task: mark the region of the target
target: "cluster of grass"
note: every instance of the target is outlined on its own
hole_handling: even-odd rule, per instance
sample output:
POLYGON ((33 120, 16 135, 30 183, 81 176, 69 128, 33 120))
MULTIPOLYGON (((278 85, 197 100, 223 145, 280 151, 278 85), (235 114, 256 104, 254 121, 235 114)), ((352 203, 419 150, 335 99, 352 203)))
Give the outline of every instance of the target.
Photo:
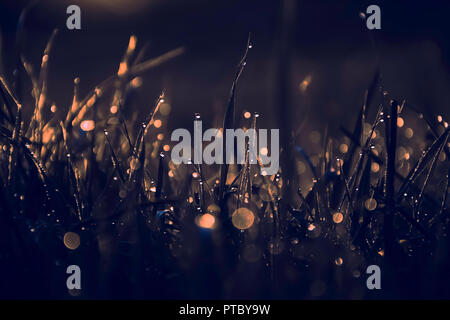
MULTIPOLYGON (((374 76, 353 130, 341 129, 349 142, 344 152, 336 150, 334 141, 342 137, 323 137, 323 151, 314 162, 293 140, 290 147, 297 152, 294 161, 306 163, 313 176, 310 188, 301 190, 295 186, 297 178, 286 174, 281 166, 278 175, 261 176, 259 164, 223 165, 217 171, 202 165, 174 165, 162 147, 162 139, 154 133, 165 98, 163 92, 143 121, 131 116, 130 93, 140 85, 139 75, 182 53, 182 49, 176 49, 150 61, 143 61, 143 51, 136 53, 137 39, 132 36, 117 72, 81 98, 78 89, 79 79, 75 79, 73 102, 68 110, 58 110, 47 95, 47 74, 55 32, 46 46, 38 74, 23 56, 21 70, 32 84, 33 114, 30 120, 24 120, 22 98, 17 92, 17 82, 10 85, 2 75, 0 86, 0 231, 1 243, 0 268, 3 272, 1 295, 7 297, 68 297, 72 295, 89 298, 362 298, 377 295, 384 297, 412 297, 448 295, 449 291, 439 283, 448 278, 444 270, 449 261, 447 236, 449 163, 448 125, 442 118, 429 120, 404 102, 393 101, 383 89, 378 73, 374 76), (383 271, 383 290, 376 294, 366 289, 366 267, 371 264, 380 265, 383 271), (65 284, 65 268, 72 264, 80 265, 83 275, 82 291, 67 291, 65 284), (407 115, 416 119, 414 139, 408 139, 409 147, 400 146, 400 130, 407 115)), ((223 128, 237 128, 235 93, 239 78, 245 67, 248 46, 236 72, 224 117, 223 128)), ((258 113, 251 118, 252 127, 257 128, 258 113)))

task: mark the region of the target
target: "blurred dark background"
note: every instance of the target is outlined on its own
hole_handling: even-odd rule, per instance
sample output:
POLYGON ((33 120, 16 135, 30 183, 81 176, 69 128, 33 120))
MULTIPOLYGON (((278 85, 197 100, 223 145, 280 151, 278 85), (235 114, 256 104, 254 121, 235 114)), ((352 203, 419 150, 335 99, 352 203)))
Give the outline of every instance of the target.
MULTIPOLYGON (((67 108, 71 101, 73 78, 81 77, 81 95, 116 71, 131 34, 138 35, 138 47, 148 42, 147 59, 179 46, 187 48, 185 55, 152 71, 145 76, 140 105, 148 109, 163 88, 172 105, 171 127, 187 126, 195 112, 200 112, 206 120, 212 121, 223 113, 234 71, 244 49, 248 33, 252 32, 252 48, 238 92, 238 111, 259 111, 262 115, 262 126, 279 127, 275 121, 279 108, 276 95, 276 63, 278 56, 282 1, 250 0, 207 1, 117 0, 42 0, 32 5, 24 20, 24 36, 21 42, 21 51, 31 63, 38 67, 47 40, 53 28, 60 28, 50 60, 50 97, 61 108, 67 108), (66 29, 66 7, 71 4, 80 5, 82 12, 82 29, 71 31, 66 29)), ((293 112, 293 126, 307 118, 307 125, 321 131, 328 123, 332 132, 341 124, 347 126, 351 125, 363 101, 364 93, 372 78, 378 63, 380 67, 383 87, 400 100, 404 99, 431 115, 443 114, 445 120, 448 115, 446 104, 450 99, 448 66, 450 61, 449 26, 450 1, 364 1, 304 0, 296 2, 294 30, 289 45, 292 60, 290 81, 293 112), (382 30, 368 31, 364 21, 359 15, 371 4, 378 4, 381 9, 382 30), (309 80, 306 91, 300 91, 300 85, 304 79, 309 80)), ((34 2, 21 0, 0 1, 0 23, 3 39, 3 70, 9 78, 16 65, 17 48, 14 44, 17 22, 22 9, 34 2)))
MULTIPOLYGON (((249 32, 252 32, 252 47, 238 88, 237 109, 241 120, 244 111, 261 112, 261 127, 283 128, 286 123, 280 123, 282 108, 279 94, 280 78, 277 72, 281 61, 290 57, 288 89, 290 113, 288 119, 294 129, 303 128, 307 134, 312 131, 322 132, 327 125, 332 135, 337 133, 340 125, 351 128, 363 103, 365 91, 369 85, 378 66, 381 72, 383 88, 400 101, 404 99, 431 118, 439 114, 448 121, 450 46, 449 1, 405 1, 289 0, 294 3, 292 32, 286 43, 285 57, 280 49, 283 1, 251 0, 247 1, 165 0, 50 0, 44 1, 2 0, 0 4, 1 52, 0 71, 11 82, 18 63, 18 53, 22 54, 38 69, 47 40, 55 27, 60 30, 49 58, 49 100, 55 102, 59 109, 67 110, 71 104, 74 78, 80 76, 82 96, 106 78, 115 73, 132 34, 138 36, 138 48, 148 42, 147 58, 155 57, 167 51, 181 46, 186 49, 183 55, 151 71, 143 77, 143 83, 136 105, 142 113, 146 115, 163 89, 173 109, 166 128, 191 127, 194 113, 199 112, 210 126, 220 126, 236 66, 243 53, 249 32), (372 3, 381 7, 381 30, 369 31, 360 15, 372 3), (66 9, 71 3, 81 6, 82 30, 66 30, 66 9), (16 31, 21 11, 28 6, 29 12, 23 16, 23 28, 18 44, 16 31)), ((260 273, 241 272, 248 281, 251 295, 260 273)), ((24 83, 23 102, 31 107, 30 84, 24 83)), ((189 288, 196 288, 195 279, 202 278, 204 269, 197 269, 189 288)), ((317 273, 332 275, 323 262, 317 273)), ((228 290, 249 296, 243 288, 237 287, 228 290)), ((360 297, 364 292, 349 292, 349 297, 360 297)), ((426 285, 438 283, 443 287, 447 282, 436 280, 426 285)), ((407 283, 401 286, 406 293, 410 288, 407 283)), ((431 274, 434 269, 428 269, 425 263, 422 268, 431 274)), ((199 289, 200 296, 210 294, 199 289)), ((419 144, 414 144, 415 149, 422 150, 419 144)), ((446 261, 441 270, 448 270, 446 261)), ((423 283, 429 278, 421 277, 423 283)))

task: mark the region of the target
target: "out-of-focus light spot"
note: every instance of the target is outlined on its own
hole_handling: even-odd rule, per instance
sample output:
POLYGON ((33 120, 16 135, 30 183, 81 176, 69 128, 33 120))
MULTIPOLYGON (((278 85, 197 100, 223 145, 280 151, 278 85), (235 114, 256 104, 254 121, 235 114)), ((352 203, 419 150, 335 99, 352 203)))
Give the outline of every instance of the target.
POLYGON ((154 121, 154 125, 156 128, 160 128, 162 125, 162 121, 158 119, 154 121))
POLYGON ((199 178, 200 176, 197 172, 193 172, 192 175, 193 178, 199 178))
POLYGON ((174 177, 174 173, 173 170, 169 170, 168 172, 168 176, 172 178, 174 177))
POLYGON ((57 106, 54 104, 53 104, 50 109, 52 113, 55 113, 57 110, 57 106))
POLYGON ((133 88, 137 88, 141 87, 142 83, 143 82, 141 77, 136 77, 131 81, 131 85, 133 88))
POLYGON ((335 264, 338 266, 341 266, 343 263, 343 259, 341 257, 337 257, 335 260, 335 264))
POLYGON ((268 152, 268 148, 264 147, 260 149, 260 154, 264 156, 267 156, 268 152))
POLYGON ((300 83, 299 87, 301 92, 305 92, 310 84, 312 79, 311 75, 307 75, 304 80, 300 83))
POLYGON ((210 214, 214 214, 216 215, 220 213, 220 211, 221 211, 219 206, 215 204, 212 204, 207 207, 207 212, 212 213, 210 214))
POLYGON ((377 201, 375 199, 371 198, 370 198, 365 201, 365 206, 368 211, 372 211, 376 209, 377 205, 377 201))
POLYGON ((157 136, 157 139, 161 141, 162 139, 163 141, 164 135, 163 133, 159 133, 157 136))
POLYGON ((119 197, 122 199, 126 198, 127 194, 126 190, 123 189, 119 191, 119 197))
POLYGON ((371 167, 371 171, 375 173, 379 172, 380 167, 379 164, 374 162, 375 163, 372 163, 371 167))
POLYGON ((404 119, 400 117, 398 117, 397 120, 397 127, 401 128, 402 127, 404 126, 404 119))
POLYGON ((113 105, 112 107, 111 105, 110 112, 113 114, 117 113, 118 109, 118 106, 113 105))
POLYGON ((406 128, 405 133, 404 133, 406 137, 406 138, 410 139, 412 138, 414 133, 412 129, 410 128, 406 128))
POLYGON ((168 145, 164 145, 163 148, 163 150, 167 152, 168 151, 170 150, 170 146, 168 145))
POLYGON ((169 103, 165 102, 161 104, 159 108, 159 112, 163 115, 166 116, 170 114, 171 110, 171 105, 169 103))
POLYGON ((206 213, 198 217, 197 223, 199 227, 206 229, 214 229, 215 224, 216 220, 214 216, 212 214, 206 213))
POLYGON ((249 229, 254 223, 255 217, 253 212, 247 208, 238 208, 233 212, 232 217, 232 222, 234 226, 238 229, 242 230, 249 229))
POLYGON ((247 111, 245 112, 244 113, 244 118, 249 119, 251 117, 251 113, 247 111))
POLYGON ((377 253, 381 256, 384 256, 384 250, 381 250, 377 253))
POLYGON ((443 120, 443 117, 440 115, 437 116, 437 120, 440 124, 443 120))
POLYGON ((341 144, 339 147, 340 152, 343 153, 347 153, 348 151, 348 145, 346 144, 341 144))
POLYGON ((337 224, 341 223, 343 220, 343 214, 339 212, 337 212, 333 214, 333 222, 337 224))
POLYGON ((309 224, 308 227, 308 231, 314 231, 316 227, 315 226, 314 224, 309 224))
POLYGON ((78 234, 74 232, 68 232, 64 234, 63 240, 64 244, 67 248, 71 250, 75 250, 79 247, 80 243, 80 238, 78 234))
POLYGON ((194 201, 194 198, 191 196, 188 197, 188 202, 191 203, 195 202, 194 201))
POLYGON ((80 126, 81 130, 86 131, 86 132, 94 130, 95 126, 95 122, 92 120, 85 120, 81 122, 80 126))

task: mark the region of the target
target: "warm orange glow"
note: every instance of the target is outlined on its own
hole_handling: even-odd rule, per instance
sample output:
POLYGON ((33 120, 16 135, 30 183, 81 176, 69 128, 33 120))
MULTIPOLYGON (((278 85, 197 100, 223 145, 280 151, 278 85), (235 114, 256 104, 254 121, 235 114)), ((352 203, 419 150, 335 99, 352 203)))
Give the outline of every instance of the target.
POLYGON ((211 214, 208 213, 201 215, 198 219, 197 223, 199 227, 206 229, 214 229, 215 223, 215 217, 211 214))
POLYGON ((304 92, 306 91, 311 81, 312 77, 309 75, 307 75, 304 80, 300 83, 300 87, 299 85, 301 91, 304 92))
POLYGON ((233 212, 232 217, 232 222, 235 227, 242 230, 249 229, 254 223, 255 217, 253 212, 247 208, 238 208, 233 212))
POLYGON ((133 88, 137 88, 141 86, 143 81, 142 82, 142 78, 138 77, 136 77, 131 81, 131 85, 133 88))
POLYGON ((79 247, 80 243, 80 238, 78 234, 73 232, 68 232, 64 234, 63 240, 64 244, 68 249, 73 250, 77 249, 79 247))
POLYGON ((118 109, 118 106, 113 105, 112 107, 111 105, 110 112, 114 114, 117 113, 118 109))
POLYGON ((337 212, 333 214, 333 219, 334 223, 338 224, 342 222, 343 220, 343 214, 339 212, 337 212))
POLYGON ((95 104, 96 100, 96 96, 94 95, 87 101, 86 105, 89 107, 91 107, 95 104))
POLYGON ((244 113, 244 118, 249 119, 251 117, 251 113, 247 111, 247 112, 244 113))
POLYGON ((154 122, 154 126, 157 128, 160 128, 162 125, 162 121, 158 119, 159 120, 155 120, 154 122))
POLYGON ((128 50, 133 51, 135 50, 137 41, 137 37, 135 36, 131 36, 129 40, 128 50))
POLYGON ((167 152, 168 151, 170 150, 170 146, 168 145, 164 145, 163 148, 163 150, 167 152))
POLYGON ((340 152, 343 153, 347 153, 348 151, 348 145, 346 144, 341 144, 339 148, 340 152))
POLYGON ((399 117, 398 116, 397 122, 397 126, 400 128, 404 126, 404 122, 403 118, 399 117))
POLYGON ((127 72, 128 68, 126 62, 121 62, 119 67, 118 74, 120 76, 124 75, 127 72))
POLYGON ((407 128, 405 131, 405 135, 408 139, 412 138, 414 133, 412 129, 411 128, 407 128))
POLYGON ((372 163, 371 167, 371 171, 375 173, 379 172, 380 167, 378 163, 372 163))
POLYGON ((95 122, 92 120, 85 120, 81 122, 80 127, 83 131, 90 131, 94 130, 95 126, 95 122))
POLYGON ((54 135, 55 131, 52 127, 48 127, 44 129, 43 137, 42 138, 42 142, 45 144, 51 141, 51 140, 54 135))

